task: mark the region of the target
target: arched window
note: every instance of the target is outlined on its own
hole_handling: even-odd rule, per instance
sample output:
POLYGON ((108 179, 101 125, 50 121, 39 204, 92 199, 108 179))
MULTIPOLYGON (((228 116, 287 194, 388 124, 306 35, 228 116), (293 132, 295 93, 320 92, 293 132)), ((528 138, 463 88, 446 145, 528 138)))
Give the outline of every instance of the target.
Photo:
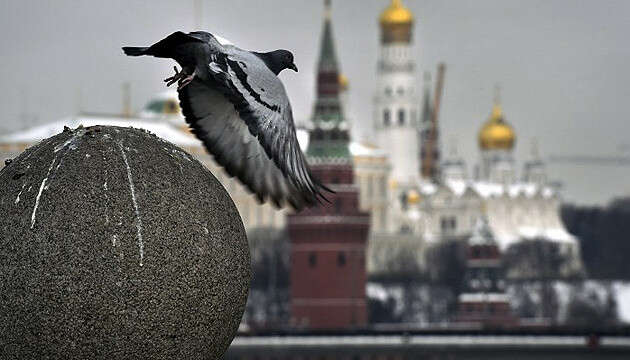
POLYGON ((399 125, 404 125, 405 121, 405 110, 403 109, 399 109, 398 114, 398 121, 399 125))
POLYGON ((383 123, 385 127, 388 127, 390 125, 391 121, 391 117, 390 110, 388 109, 384 109, 383 114, 383 123))
POLYGON ((312 252, 309 255, 309 266, 311 267, 315 267, 317 263, 317 257, 316 253, 312 252))

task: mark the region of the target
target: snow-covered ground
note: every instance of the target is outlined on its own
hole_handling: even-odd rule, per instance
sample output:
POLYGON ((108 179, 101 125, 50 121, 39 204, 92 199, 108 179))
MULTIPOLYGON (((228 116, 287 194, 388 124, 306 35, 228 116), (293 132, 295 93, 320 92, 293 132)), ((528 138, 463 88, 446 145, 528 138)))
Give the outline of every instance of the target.
POLYGON ((630 281, 623 282, 619 281, 613 283, 613 288, 615 293, 615 297, 617 305, 617 309, 619 320, 625 323, 630 323, 630 281))
MULTIPOLYGON (((569 321, 569 306, 572 301, 580 301, 587 304, 591 304, 595 309, 603 310, 611 292, 616 306, 617 320, 623 323, 630 324, 630 281, 607 281, 587 280, 582 282, 575 282, 555 281, 551 284, 555 297, 556 302, 554 315, 543 313, 542 282, 533 282, 529 284, 508 285, 507 292, 514 311, 518 314, 521 307, 526 306, 524 302, 526 297, 536 311, 533 315, 540 317, 551 316, 561 324, 569 321)), ((387 285, 371 282, 367 286, 367 297, 384 303, 389 300, 394 302, 393 313, 397 316, 404 316, 406 321, 414 322, 435 318, 434 304, 444 295, 434 292, 429 285, 423 285, 410 289, 412 293, 408 294, 402 286, 387 285), (405 309, 405 304, 412 307, 412 309, 405 309)))

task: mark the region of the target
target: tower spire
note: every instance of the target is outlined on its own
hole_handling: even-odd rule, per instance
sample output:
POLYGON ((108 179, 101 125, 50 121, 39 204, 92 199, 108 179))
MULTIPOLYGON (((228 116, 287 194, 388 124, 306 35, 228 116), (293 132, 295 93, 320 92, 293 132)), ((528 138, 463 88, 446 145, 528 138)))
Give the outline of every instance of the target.
POLYGON ((336 52, 334 45, 331 20, 331 0, 324 0, 324 22, 320 47, 320 52, 318 62, 318 71, 334 71, 338 72, 336 52))
POLYGON ((501 101, 501 97, 500 99, 501 93, 501 88, 500 84, 495 84, 494 89, 494 104, 496 105, 500 105, 501 101))
POLYGON ((324 0, 323 26, 317 70, 316 98, 312 118, 314 131, 311 132, 307 154, 311 156, 336 157, 349 157, 348 143, 349 139, 348 127, 345 121, 340 95, 339 68, 334 44, 331 17, 331 0, 324 0))
POLYGON ((502 118, 503 114, 502 112, 501 101, 501 87, 499 84, 495 84, 494 91, 494 98, 493 100, 494 104, 493 105, 491 118, 496 121, 502 118))

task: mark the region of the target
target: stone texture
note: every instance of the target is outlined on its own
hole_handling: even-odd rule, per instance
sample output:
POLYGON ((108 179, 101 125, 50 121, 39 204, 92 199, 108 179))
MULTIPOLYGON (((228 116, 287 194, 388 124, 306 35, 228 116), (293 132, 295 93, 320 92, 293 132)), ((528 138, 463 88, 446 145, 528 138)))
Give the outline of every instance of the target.
POLYGON ((0 359, 219 359, 234 337, 245 306, 251 274, 248 244, 242 222, 233 202, 216 178, 199 162, 177 147, 141 130, 115 127, 91 127, 65 131, 27 150, 0 171, 0 359))

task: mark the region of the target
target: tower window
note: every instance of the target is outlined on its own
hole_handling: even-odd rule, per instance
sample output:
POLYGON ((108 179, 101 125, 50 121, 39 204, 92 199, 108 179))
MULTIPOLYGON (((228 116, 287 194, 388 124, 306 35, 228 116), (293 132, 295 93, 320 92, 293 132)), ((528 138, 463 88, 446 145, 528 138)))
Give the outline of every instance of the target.
POLYGON ((454 232, 456 229, 456 218, 453 216, 445 216, 440 219, 440 227, 442 232, 448 234, 454 232))
POLYGON ((391 121, 391 117, 390 110, 388 109, 384 109, 383 114, 383 122, 385 127, 387 127, 390 125, 391 121))
POLYGON ((309 255, 309 265, 312 269, 313 268, 316 266, 317 262, 317 257, 316 253, 312 252, 309 255))
POLYGON ((404 109, 400 109, 398 112, 398 121, 399 125, 404 125, 405 121, 405 113, 404 109))
POLYGON ((398 87, 397 89, 397 93, 400 97, 401 96, 404 94, 404 88, 402 87, 398 87))
POLYGON ((385 93, 387 96, 391 96, 392 94, 392 89, 390 87, 386 87, 385 89, 385 93))
POLYGON ((346 258, 345 253, 341 252, 339 252, 337 258, 337 263, 339 267, 341 267, 345 266, 346 262, 346 258))

